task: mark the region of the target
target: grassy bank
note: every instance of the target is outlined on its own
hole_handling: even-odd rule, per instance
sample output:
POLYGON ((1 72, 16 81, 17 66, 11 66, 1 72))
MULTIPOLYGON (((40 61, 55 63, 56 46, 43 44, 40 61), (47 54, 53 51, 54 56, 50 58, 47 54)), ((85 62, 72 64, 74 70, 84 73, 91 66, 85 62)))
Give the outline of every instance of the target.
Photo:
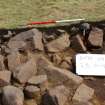
POLYGON ((26 23, 30 21, 37 21, 42 20, 44 21, 48 19, 48 20, 53 19, 59 20, 60 19, 65 19, 82 18, 86 18, 88 20, 104 20, 105 18, 105 0, 0 0, 0 28, 13 28, 26 23))

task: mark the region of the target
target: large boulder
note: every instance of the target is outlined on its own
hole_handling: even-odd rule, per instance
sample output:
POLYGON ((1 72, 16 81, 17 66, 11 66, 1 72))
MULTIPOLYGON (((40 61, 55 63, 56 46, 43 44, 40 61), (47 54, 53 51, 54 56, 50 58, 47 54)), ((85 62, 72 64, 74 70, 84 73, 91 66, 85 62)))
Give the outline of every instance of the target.
POLYGON ((23 105, 24 98, 24 94, 23 94, 22 90, 19 89, 19 88, 12 86, 5 86, 3 89, 3 96, 2 101, 3 105, 23 105))
POLYGON ((17 49, 24 48, 30 49, 30 47, 35 47, 31 49, 34 49, 43 50, 42 35, 42 33, 37 29, 32 29, 24 32, 22 32, 18 34, 12 38, 10 40, 8 44, 8 47, 13 50, 13 49, 17 49))
MULTIPOLYGON (((47 75, 48 79, 53 87, 54 86, 55 86, 59 84, 62 84, 68 88, 69 88, 70 92, 70 97, 71 99, 76 89, 83 81, 83 79, 81 77, 77 76, 71 72, 67 70, 58 68, 59 67, 55 67, 51 65, 49 65, 47 66, 42 69, 41 68, 42 73, 45 73, 47 75)), ((39 69, 38 72, 40 72, 41 73, 39 69)))
POLYGON ((70 44, 69 35, 67 34, 63 34, 63 35, 56 39, 52 41, 47 44, 46 43, 46 47, 48 51, 49 52, 59 52, 64 50, 70 46, 70 44))
POLYGON ((18 34, 12 38, 11 39, 10 41, 25 41, 31 38, 36 34, 37 34, 38 30, 36 29, 30 29, 32 30, 25 31, 18 34))
POLYGON ((30 78, 37 73, 36 63, 34 59, 31 59, 29 60, 25 63, 20 65, 13 71, 13 75, 15 79, 16 79, 21 83, 26 83, 28 80, 30 78))
POLYGON ((49 66, 43 68, 43 72, 45 72, 46 73, 49 80, 56 84, 67 83, 65 82, 71 81, 71 83, 73 83, 77 85, 79 85, 83 80, 81 77, 77 76, 71 72, 64 69, 61 69, 57 67, 51 65, 47 65, 49 66))
POLYGON ((6 70, 2 71, 0 71, 0 86, 5 86, 9 84, 10 84, 11 78, 11 72, 6 70))

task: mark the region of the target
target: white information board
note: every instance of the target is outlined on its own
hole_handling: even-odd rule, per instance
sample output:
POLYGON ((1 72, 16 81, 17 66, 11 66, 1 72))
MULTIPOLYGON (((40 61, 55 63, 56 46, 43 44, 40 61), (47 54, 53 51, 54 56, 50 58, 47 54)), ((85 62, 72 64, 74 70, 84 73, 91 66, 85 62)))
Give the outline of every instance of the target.
POLYGON ((77 54, 76 57, 76 73, 79 75, 85 75, 100 76, 105 76, 105 55, 103 54, 77 54))

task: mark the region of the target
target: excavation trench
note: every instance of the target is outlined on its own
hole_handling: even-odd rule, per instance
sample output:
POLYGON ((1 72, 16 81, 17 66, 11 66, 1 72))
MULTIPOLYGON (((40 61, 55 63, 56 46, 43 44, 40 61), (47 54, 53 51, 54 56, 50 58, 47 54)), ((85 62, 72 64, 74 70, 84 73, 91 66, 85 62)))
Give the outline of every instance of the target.
MULTIPOLYGON (((6 69, 9 69, 7 58, 9 52, 8 49, 7 45, 10 40, 18 34, 23 33, 21 32, 26 32, 34 28, 37 28, 41 33, 42 31, 43 35, 47 35, 47 43, 48 42, 50 42, 53 38, 53 40, 60 37, 61 35, 62 34, 66 32, 69 35, 73 34, 74 36, 70 37, 70 42, 72 39, 72 37, 74 37, 78 34, 80 34, 80 33, 77 29, 76 32, 72 33, 71 29, 73 28, 71 27, 76 27, 78 29, 81 23, 74 23, 76 24, 72 24, 65 26, 48 27, 37 27, 25 28, 9 29, 0 29, 0 53, 3 57, 4 55, 4 65, 6 69), (50 36, 52 37, 49 37, 50 36)), ((81 78, 85 79, 84 80, 84 83, 88 86, 94 89, 95 90, 95 94, 98 100, 101 104, 98 105, 104 105, 105 103, 105 77, 90 77, 85 76, 81 78)), ((87 22, 93 26, 91 27, 93 27, 97 28, 103 32, 103 38, 102 46, 99 47, 99 48, 95 46, 88 46, 90 45, 85 46, 90 53, 92 53, 105 54, 105 21, 101 21, 97 22, 87 22)), ((72 58, 73 56, 74 58, 75 54, 82 53, 86 53, 85 51, 81 50, 79 50, 78 46, 73 47, 72 46, 68 46, 70 47, 59 53, 56 53, 62 58, 67 55, 71 55, 72 58)), ((75 63, 76 62, 72 63, 72 70, 71 70, 76 76, 75 71, 75 63)), ((46 47, 45 45, 45 51, 43 52, 44 54, 46 53, 47 58, 48 56, 53 54, 52 52, 48 53, 47 54, 46 47)), ((19 50, 25 57, 27 54, 27 52, 22 51, 24 50, 19 49, 19 50)), ((56 60, 53 58, 51 58, 51 59, 54 64, 54 65, 60 67, 56 64, 56 60)), ((33 52, 38 52, 38 50, 35 50, 31 48, 27 49, 30 50, 33 52)), ((27 40, 29 47, 33 44, 29 42, 31 41, 29 40, 27 40)), ((25 62, 27 59, 28 58, 23 58, 25 59, 21 62, 25 62)), ((77 43, 72 43, 73 46, 77 43)), ((70 65, 70 63, 68 62, 66 63, 70 65)), ((44 42, 45 44, 46 42, 46 41, 44 42)), ((62 64, 63 60, 61 63, 62 64)), ((94 104, 97 105, 99 104, 94 104)), ((97 34, 96 35, 97 37, 97 34)))

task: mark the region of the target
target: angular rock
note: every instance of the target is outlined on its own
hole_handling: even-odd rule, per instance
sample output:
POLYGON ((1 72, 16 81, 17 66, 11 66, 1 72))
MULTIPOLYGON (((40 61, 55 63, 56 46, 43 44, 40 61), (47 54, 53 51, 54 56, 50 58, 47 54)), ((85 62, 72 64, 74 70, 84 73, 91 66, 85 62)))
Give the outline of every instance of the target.
POLYGON ((47 87, 48 89, 48 82, 47 75, 37 75, 39 76, 34 76, 29 79, 27 83, 32 85, 36 85, 36 86, 40 87, 41 91, 44 91, 47 87))
POLYGON ((0 57, 0 71, 3 70, 5 70, 4 59, 4 58, 1 54, 0 57))
POLYGON ((89 40, 90 42, 93 46, 97 46, 102 47, 103 43, 103 31, 102 30, 98 28, 94 28, 91 32, 89 36, 89 40))
POLYGON ((0 87, 3 86, 9 85, 11 80, 11 72, 6 70, 4 71, 0 71, 0 87))
POLYGON ((37 104, 35 100, 36 99, 28 99, 30 100, 25 100, 25 104, 23 105, 37 105, 37 104))
POLYGON ((12 41, 16 40, 19 41, 25 41, 31 38, 35 35, 39 34, 39 33, 38 29, 33 29, 23 32, 20 33, 15 36, 10 40, 12 41))
POLYGON ((47 67, 49 65, 53 65, 45 56, 41 55, 40 54, 37 58, 36 62, 38 71, 39 76, 40 74, 43 75, 41 74, 46 74, 43 70, 43 68, 47 67))
POLYGON ((49 89, 48 91, 48 88, 42 96, 41 104, 44 105, 70 105, 66 103, 68 103, 69 91, 65 86, 61 85, 57 86, 52 89, 49 89))
POLYGON ((21 83, 26 83, 28 80, 30 78, 37 73, 36 63, 34 59, 31 59, 25 63, 20 65, 13 71, 13 75, 15 79, 16 79, 21 83))
POLYGON ((25 94, 28 98, 33 98, 38 99, 38 96, 39 98, 41 93, 40 92, 40 88, 37 87, 32 85, 28 85, 30 86, 26 86, 24 90, 25 94))
POLYGON ((12 86, 5 86, 3 89, 3 98, 2 99, 3 105, 23 105, 24 98, 24 94, 23 94, 22 90, 19 89, 19 88, 12 86))
POLYGON ((58 101, 58 105, 66 105, 66 104, 68 101, 69 96, 70 92, 65 86, 62 85, 58 86, 57 86, 49 91, 51 96, 54 97, 55 95, 58 101))
MULTIPOLYGON (((50 65, 44 68, 43 69, 44 72, 46 73, 49 80, 56 84, 63 84, 69 81, 70 81, 72 85, 75 84, 75 85, 79 85, 83 80, 81 77, 77 76, 71 72, 64 69, 60 69, 60 68, 52 66, 53 65, 50 65)), ((70 83, 69 86, 70 88, 70 83)))
POLYGON ((78 35, 74 36, 71 38, 71 48, 75 50, 77 52, 85 52, 87 49, 84 45, 82 38, 78 35))
POLYGON ((24 41, 18 40, 13 40, 11 39, 8 43, 8 47, 12 50, 18 49, 25 48, 26 44, 24 41))
POLYGON ((14 51, 9 55, 7 56, 8 60, 8 66, 10 71, 16 70, 14 69, 22 63, 21 60, 21 55, 18 51, 14 51))
POLYGON ((82 102, 87 102, 92 99, 94 94, 94 90, 93 89, 89 87, 84 84, 81 84, 76 91, 73 97, 73 101, 82 102))
POLYGON ((56 39, 52 41, 47 44, 46 43, 46 47, 48 51, 49 52, 59 52, 64 50, 70 46, 70 44, 69 35, 67 34, 63 34, 63 35, 56 39))
POLYGON ((42 41, 42 33, 40 31, 36 30, 35 33, 34 37, 33 35, 33 39, 34 49, 36 49, 42 51, 44 50, 44 47, 42 41))

